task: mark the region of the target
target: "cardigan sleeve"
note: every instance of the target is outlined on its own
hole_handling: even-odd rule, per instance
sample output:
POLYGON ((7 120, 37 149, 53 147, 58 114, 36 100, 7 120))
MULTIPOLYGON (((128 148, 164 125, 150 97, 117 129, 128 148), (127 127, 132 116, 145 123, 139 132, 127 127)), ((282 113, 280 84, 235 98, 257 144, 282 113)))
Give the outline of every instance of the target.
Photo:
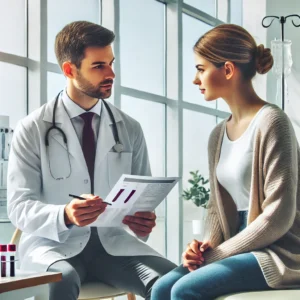
MULTIPOLYGON (((219 246, 204 253, 205 262, 208 264, 231 256, 264 248, 275 242, 288 232, 294 221, 296 213, 296 199, 298 184, 298 146, 292 125, 286 115, 281 110, 274 108, 269 110, 259 126, 256 137, 255 144, 255 155, 252 161, 261 161, 260 165, 262 170, 258 170, 257 174, 252 174, 252 180, 258 181, 258 176, 263 177, 261 181, 263 184, 263 192, 264 196, 261 205, 262 213, 250 224, 245 229, 221 244, 219 246)), ((252 201, 259 195, 252 195, 252 201)), ((257 197, 254 201, 260 201, 257 197)))
POLYGON ((214 174, 214 161, 216 153, 217 145, 220 135, 220 130, 221 132, 222 125, 219 124, 212 132, 209 139, 208 147, 209 169, 209 175, 210 189, 211 191, 207 209, 207 213, 205 225, 204 230, 204 236, 203 240, 210 242, 212 249, 222 243, 223 239, 223 236, 221 228, 219 219, 217 213, 216 200, 214 191, 215 191, 213 178, 214 174))
POLYGON ((206 219, 204 232, 204 236, 203 240, 205 241, 209 241, 211 245, 212 248, 214 248, 221 244, 223 240, 224 240, 217 213, 213 207, 209 207, 211 208, 208 208, 208 211, 206 219))

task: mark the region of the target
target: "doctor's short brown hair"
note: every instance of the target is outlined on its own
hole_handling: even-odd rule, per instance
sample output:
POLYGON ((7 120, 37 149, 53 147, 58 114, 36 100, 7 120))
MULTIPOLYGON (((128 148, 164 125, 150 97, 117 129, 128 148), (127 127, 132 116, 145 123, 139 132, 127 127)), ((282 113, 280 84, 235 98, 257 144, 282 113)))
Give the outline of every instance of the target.
POLYGON ((270 49, 266 48, 261 44, 257 46, 256 42, 249 32, 240 26, 232 24, 222 24, 212 29, 201 36, 194 46, 194 52, 214 64, 218 68, 223 66, 226 61, 231 61, 238 67, 246 80, 252 79, 256 73, 263 74, 267 73, 272 68, 273 62, 273 58, 270 49))
POLYGON ((113 32, 102 26, 97 24, 85 21, 77 21, 71 23, 67 25, 56 35, 55 44, 55 52, 58 63, 61 68, 64 61, 69 61, 74 64, 75 64, 77 68, 80 68, 82 59, 84 58, 85 52, 86 47, 105 47, 111 44, 114 40, 115 36, 113 32))

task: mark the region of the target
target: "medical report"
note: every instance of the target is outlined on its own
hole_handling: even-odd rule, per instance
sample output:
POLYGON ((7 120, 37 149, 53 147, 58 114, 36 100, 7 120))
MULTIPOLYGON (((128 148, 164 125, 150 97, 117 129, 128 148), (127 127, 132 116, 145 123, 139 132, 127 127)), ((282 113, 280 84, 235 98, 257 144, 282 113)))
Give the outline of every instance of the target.
POLYGON ((94 227, 118 227, 122 225, 122 221, 126 215, 133 215, 139 211, 153 211, 166 197, 179 180, 179 177, 161 177, 139 176, 123 174, 120 178, 104 201, 113 204, 107 207, 105 211, 99 216, 97 220, 87 226, 94 227))

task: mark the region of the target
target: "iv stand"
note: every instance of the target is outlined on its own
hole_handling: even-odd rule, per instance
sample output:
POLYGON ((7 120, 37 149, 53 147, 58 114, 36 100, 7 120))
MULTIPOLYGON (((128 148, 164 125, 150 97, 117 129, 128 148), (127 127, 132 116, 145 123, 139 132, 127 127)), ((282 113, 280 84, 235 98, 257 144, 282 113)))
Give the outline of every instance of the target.
MULTIPOLYGON (((284 41, 284 24, 285 24, 287 19, 291 17, 298 17, 300 20, 300 16, 296 14, 292 14, 285 17, 284 16, 278 17, 280 16, 267 16, 263 18, 262 22, 262 26, 265 28, 266 28, 270 27, 275 19, 278 19, 281 24, 281 39, 283 43, 284 41), (271 18, 272 18, 271 22, 267 25, 263 23, 265 23, 264 20, 271 18)), ((285 93, 284 80, 284 64, 283 66, 284 58, 284 47, 282 47, 282 110, 284 110, 284 97, 285 93)), ((296 27, 300 27, 300 24, 298 25, 294 23, 294 20, 292 20, 292 24, 296 27)))

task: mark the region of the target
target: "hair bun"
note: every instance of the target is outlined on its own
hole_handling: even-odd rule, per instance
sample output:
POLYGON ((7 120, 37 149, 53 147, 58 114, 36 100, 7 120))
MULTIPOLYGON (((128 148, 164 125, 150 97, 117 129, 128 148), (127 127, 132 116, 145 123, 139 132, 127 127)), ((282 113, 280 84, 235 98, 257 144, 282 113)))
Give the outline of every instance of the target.
POLYGON ((273 64, 273 57, 269 48, 263 48, 265 47, 261 44, 257 46, 256 57, 256 71, 260 74, 264 74, 266 73, 272 68, 273 64))

